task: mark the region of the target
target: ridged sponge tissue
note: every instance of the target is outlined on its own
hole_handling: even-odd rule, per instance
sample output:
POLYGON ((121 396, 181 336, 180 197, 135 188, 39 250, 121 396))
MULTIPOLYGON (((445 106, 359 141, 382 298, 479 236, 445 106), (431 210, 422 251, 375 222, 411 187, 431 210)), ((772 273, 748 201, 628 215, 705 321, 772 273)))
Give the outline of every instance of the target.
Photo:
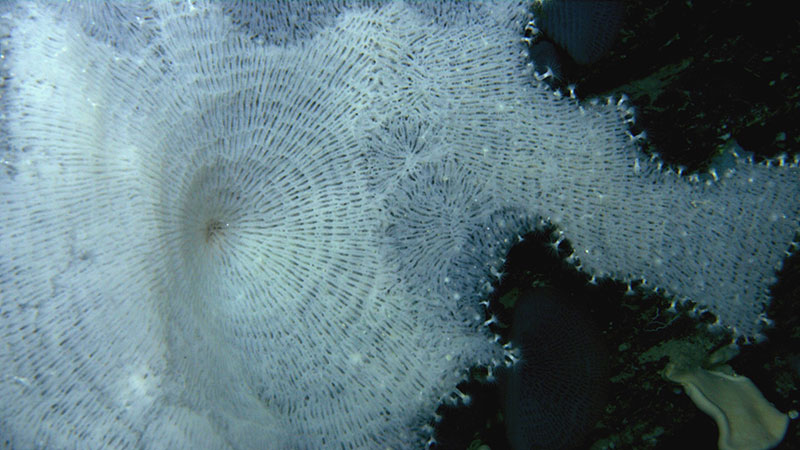
POLYGON ((623 102, 582 103, 557 96, 528 72, 521 37, 526 11, 524 4, 307 2, 302 4, 185 1, 160 3, 30 2, 2 6, 0 194, 0 436, 13 448, 404 448, 423 445, 430 435, 425 429, 435 409, 474 365, 500 365, 509 355, 490 337, 480 303, 501 273, 504 255, 520 236, 545 222, 558 228, 572 244, 579 267, 593 276, 638 281, 705 305, 740 336, 758 334, 770 284, 798 229, 800 172, 796 162, 768 165, 738 159, 705 181, 678 175, 641 154, 628 130, 629 111, 623 102))

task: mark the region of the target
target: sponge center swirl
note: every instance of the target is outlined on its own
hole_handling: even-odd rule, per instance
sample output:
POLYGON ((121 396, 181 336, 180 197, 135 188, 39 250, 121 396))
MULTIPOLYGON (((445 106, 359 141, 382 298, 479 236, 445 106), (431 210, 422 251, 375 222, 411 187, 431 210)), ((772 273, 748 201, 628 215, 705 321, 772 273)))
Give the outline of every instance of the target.
POLYGON ((272 280, 280 279, 283 274, 275 273, 276 269, 290 265, 291 261, 281 260, 283 243, 301 244, 308 236, 303 236, 303 230, 314 227, 308 223, 301 223, 285 209, 294 207, 302 209, 302 205, 297 204, 297 190, 311 188, 308 178, 288 161, 275 158, 271 161, 233 161, 221 159, 199 167, 187 186, 179 208, 180 266, 188 278, 197 277, 219 283, 224 279, 235 285, 260 279, 262 287, 273 285, 272 280))
POLYGON ((289 157, 261 154, 257 159, 244 156, 237 161, 220 157, 194 167, 185 185, 179 189, 171 232, 167 232, 168 253, 175 280, 167 301, 181 303, 177 308, 194 307, 196 312, 221 318, 230 324, 239 322, 246 311, 258 311, 264 321, 274 314, 303 314, 303 304, 318 296, 320 290, 337 286, 331 274, 340 274, 350 252, 362 250, 347 232, 346 222, 336 223, 334 217, 347 215, 349 208, 342 206, 335 193, 336 180, 318 174, 289 157))

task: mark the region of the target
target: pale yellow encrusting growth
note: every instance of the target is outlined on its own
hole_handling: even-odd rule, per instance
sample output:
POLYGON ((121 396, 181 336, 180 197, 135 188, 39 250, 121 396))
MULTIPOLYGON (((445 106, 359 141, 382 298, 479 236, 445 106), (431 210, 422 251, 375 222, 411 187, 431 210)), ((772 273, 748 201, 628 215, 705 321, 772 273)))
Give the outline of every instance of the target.
POLYGON ((752 450, 773 448, 782 441, 788 427, 789 416, 777 410, 763 395, 751 380, 743 376, 726 374, 715 370, 707 370, 699 367, 689 368, 682 368, 671 362, 665 370, 664 375, 670 380, 681 384, 696 406, 713 418, 717 424, 719 432, 718 446, 722 450, 752 450))

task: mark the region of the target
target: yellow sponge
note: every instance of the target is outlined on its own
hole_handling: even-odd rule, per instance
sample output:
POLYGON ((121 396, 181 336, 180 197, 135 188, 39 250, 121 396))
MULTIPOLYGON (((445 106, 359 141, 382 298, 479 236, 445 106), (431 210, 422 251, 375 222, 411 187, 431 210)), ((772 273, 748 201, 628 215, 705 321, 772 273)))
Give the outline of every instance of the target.
POLYGON ((719 430, 718 446, 722 450, 751 450, 772 448, 781 442, 787 430, 789 419, 787 415, 779 411, 765 398, 754 384, 747 377, 706 370, 698 367, 689 369, 679 368, 671 362, 663 373, 667 379, 681 384, 686 392, 699 408, 714 418, 719 430))

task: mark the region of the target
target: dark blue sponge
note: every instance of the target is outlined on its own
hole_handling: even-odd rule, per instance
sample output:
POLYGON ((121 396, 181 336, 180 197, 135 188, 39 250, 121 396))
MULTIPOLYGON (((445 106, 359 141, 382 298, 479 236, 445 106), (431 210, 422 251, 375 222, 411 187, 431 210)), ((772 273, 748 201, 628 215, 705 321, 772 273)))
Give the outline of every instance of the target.
POLYGON ((600 330, 592 320, 586 308, 560 291, 549 288, 536 288, 521 294, 515 310, 512 340, 521 353, 521 359, 506 376, 505 405, 507 433, 514 449, 568 449, 580 444, 598 420, 605 406, 608 390, 608 358, 600 330))
POLYGON ((566 50, 577 64, 589 64, 597 61, 610 49, 614 42, 621 26, 625 10, 624 3, 619 0, 549 0, 542 3, 536 18, 537 25, 553 40, 566 50))

